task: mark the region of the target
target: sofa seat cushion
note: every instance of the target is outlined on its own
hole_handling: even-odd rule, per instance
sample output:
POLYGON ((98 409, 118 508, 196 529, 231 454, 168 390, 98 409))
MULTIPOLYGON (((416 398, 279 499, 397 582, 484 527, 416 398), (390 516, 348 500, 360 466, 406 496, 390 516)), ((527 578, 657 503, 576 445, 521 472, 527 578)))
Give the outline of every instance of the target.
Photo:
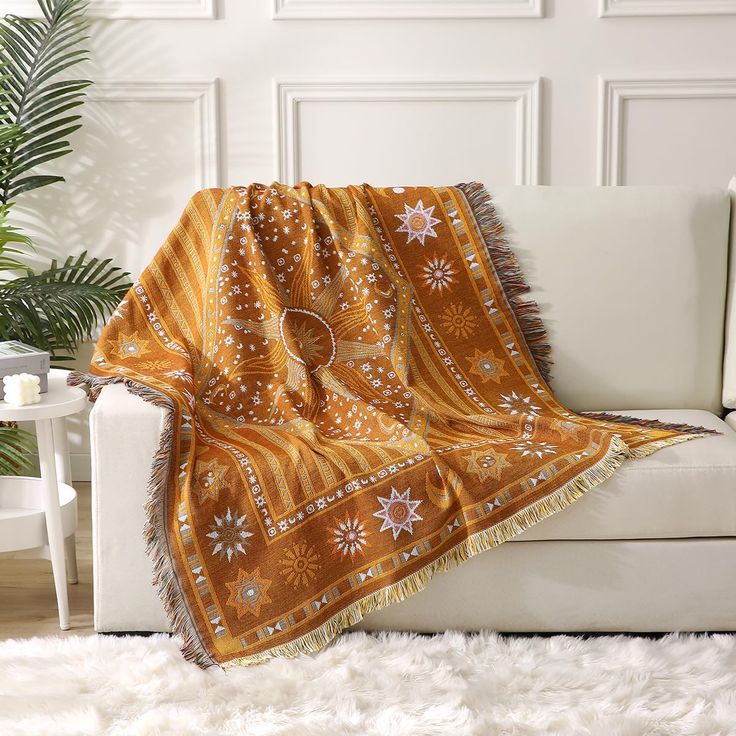
POLYGON ((631 410, 616 413, 643 418, 702 426, 722 432, 720 436, 694 439, 662 449, 643 459, 625 462, 613 477, 590 491, 565 510, 539 523, 513 540, 518 541, 546 540, 653 539, 700 537, 736 537, 736 430, 711 413, 699 410, 660 410, 638 411, 631 410))

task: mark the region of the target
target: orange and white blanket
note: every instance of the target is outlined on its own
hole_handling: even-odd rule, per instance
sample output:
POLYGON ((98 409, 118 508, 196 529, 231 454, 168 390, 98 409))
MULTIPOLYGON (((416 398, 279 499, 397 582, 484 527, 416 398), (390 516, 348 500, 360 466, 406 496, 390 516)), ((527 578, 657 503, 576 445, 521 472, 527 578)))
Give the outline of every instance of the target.
POLYGON ((486 190, 477 184, 430 188, 314 187, 273 184, 203 191, 193 197, 171 235, 117 310, 99 340, 90 375, 75 378, 91 385, 93 395, 105 382, 120 381, 147 400, 168 408, 168 421, 152 471, 147 536, 160 591, 175 630, 185 638, 185 654, 202 665, 246 663, 318 649, 363 615, 422 589, 434 574, 503 542, 564 507, 611 475, 624 460, 705 433, 702 429, 571 413, 554 398, 547 381, 548 349, 535 305, 520 299, 526 288, 486 190))

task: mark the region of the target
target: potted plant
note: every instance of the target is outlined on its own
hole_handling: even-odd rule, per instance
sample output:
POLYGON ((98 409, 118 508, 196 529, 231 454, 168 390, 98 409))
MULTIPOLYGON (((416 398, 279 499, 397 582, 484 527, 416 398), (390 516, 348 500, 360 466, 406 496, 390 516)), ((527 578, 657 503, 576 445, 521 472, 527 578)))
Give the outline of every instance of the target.
MULTIPOLYGON (((73 359, 81 341, 91 338, 99 323, 110 315, 130 286, 129 275, 106 259, 88 257, 86 252, 67 257, 63 262, 52 261, 44 270, 32 270, 24 258, 32 246, 31 239, 12 224, 12 209, 17 199, 27 192, 64 181, 64 177, 44 167, 71 152, 69 136, 82 126, 79 110, 91 81, 69 78, 70 69, 88 58, 88 51, 82 46, 87 38, 86 2, 82 0, 37 0, 41 13, 39 19, 7 15, 0 19, 0 340, 19 340, 49 351, 55 364, 73 359)), ((33 439, 17 427, 0 427, 0 475, 23 472, 29 465, 33 439)))

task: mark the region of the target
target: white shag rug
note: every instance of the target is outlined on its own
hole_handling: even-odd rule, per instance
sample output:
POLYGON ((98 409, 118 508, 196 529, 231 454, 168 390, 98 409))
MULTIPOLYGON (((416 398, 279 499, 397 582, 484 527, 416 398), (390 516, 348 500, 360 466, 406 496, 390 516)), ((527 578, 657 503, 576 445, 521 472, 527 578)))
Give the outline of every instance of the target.
POLYGON ((540 734, 622 736, 728 735, 736 733, 736 635, 670 636, 657 640, 619 636, 582 639, 568 636, 520 638, 449 633, 431 638, 396 634, 372 636, 359 633, 344 636, 316 656, 274 661, 247 669, 203 671, 181 658, 176 641, 165 636, 40 638, 0 642, 0 734, 4 736, 171 735, 344 736, 480 736, 540 734))

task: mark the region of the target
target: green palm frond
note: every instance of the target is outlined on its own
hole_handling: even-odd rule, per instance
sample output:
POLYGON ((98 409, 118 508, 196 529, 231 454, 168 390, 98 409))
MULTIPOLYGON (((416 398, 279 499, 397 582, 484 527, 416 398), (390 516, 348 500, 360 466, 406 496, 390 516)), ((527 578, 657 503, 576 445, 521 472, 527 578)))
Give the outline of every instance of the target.
POLYGON ((20 127, 23 137, 8 146, 0 158, 0 203, 6 204, 20 194, 65 179, 60 175, 32 174, 30 170, 72 152, 68 137, 80 127, 80 114, 69 114, 83 102, 85 88, 91 84, 86 80, 67 79, 54 81, 59 74, 87 58, 88 52, 77 47, 86 39, 87 23, 85 17, 86 3, 79 0, 37 0, 44 18, 33 19, 10 15, 0 19, 0 69, 3 92, 0 96, 0 123, 20 127))
MULTIPOLYGON (((44 271, 35 274, 17 257, 31 247, 31 241, 8 222, 12 203, 20 194, 64 180, 62 176, 35 170, 71 152, 69 136, 80 127, 81 116, 74 111, 83 103, 88 80, 68 79, 70 69, 87 58, 88 52, 79 46, 87 39, 86 0, 37 0, 43 17, 35 19, 9 15, 0 18, 0 270, 7 273, 0 277, 0 340, 16 339, 50 351, 55 361, 72 359, 79 342, 92 336, 97 327, 115 308, 130 286, 129 275, 111 264, 111 259, 88 258, 86 253, 68 258, 61 266, 55 261, 44 271), (18 278, 9 278, 7 271, 23 272, 18 278)), ((35 449, 34 437, 15 426, 0 425, 0 474, 18 474, 28 469, 35 449)))
MULTIPOLYGON (((0 204, 0 271, 7 270, 14 270, 23 267, 23 263, 14 256, 24 252, 13 246, 20 245, 30 248, 30 239, 20 233, 19 229, 9 225, 7 221, 10 209, 9 205, 0 204)), ((0 172, 4 169, 8 154, 23 138, 23 133, 21 127, 14 125, 0 125, 0 172)), ((0 74, 0 107, 2 99, 2 84, 3 78, 0 74)))
POLYGON ((0 205, 0 271, 7 271, 25 268, 25 264, 16 257, 26 251, 15 247, 8 244, 24 245, 26 249, 32 246, 30 239, 22 234, 19 229, 12 226, 7 223, 7 219, 9 210, 9 206, 0 205))
POLYGON ((33 455, 36 446, 34 436, 14 425, 0 425, 0 475, 17 475, 30 470, 33 464, 33 455))
POLYGON ((0 340, 17 339, 49 351, 57 361, 67 359, 62 353, 75 353, 78 342, 90 338, 98 325, 112 312, 130 287, 129 274, 110 264, 112 259, 87 258, 86 252, 78 256, 70 257, 60 266, 55 260, 48 269, 39 273, 28 272, 23 276, 0 285, 0 340))

